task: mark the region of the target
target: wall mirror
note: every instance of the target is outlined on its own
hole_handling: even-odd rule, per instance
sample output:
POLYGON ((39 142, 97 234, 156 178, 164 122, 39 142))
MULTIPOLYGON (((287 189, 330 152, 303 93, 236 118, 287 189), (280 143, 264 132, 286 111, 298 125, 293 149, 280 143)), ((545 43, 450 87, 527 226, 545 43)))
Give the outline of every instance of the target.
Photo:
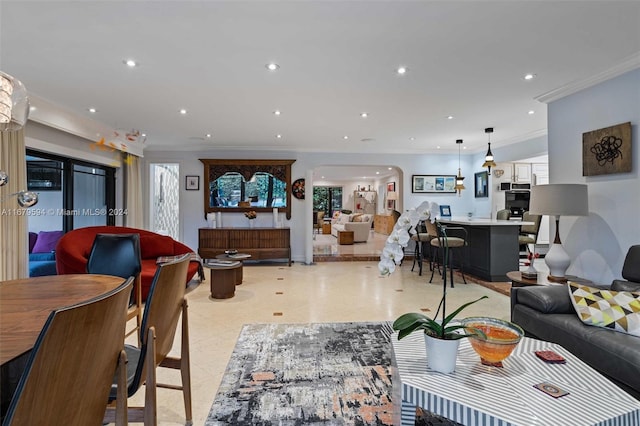
POLYGON ((277 208, 279 212, 285 212, 287 219, 291 219, 291 164, 296 160, 249 160, 199 159, 204 165, 204 213, 217 212, 242 212, 251 210, 270 212, 273 208, 277 208))

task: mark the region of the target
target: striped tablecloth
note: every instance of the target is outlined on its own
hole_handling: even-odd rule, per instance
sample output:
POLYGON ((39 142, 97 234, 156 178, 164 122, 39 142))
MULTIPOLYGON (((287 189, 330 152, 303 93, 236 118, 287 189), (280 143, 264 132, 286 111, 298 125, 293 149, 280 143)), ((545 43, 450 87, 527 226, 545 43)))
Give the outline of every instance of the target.
POLYGON ((464 425, 474 426, 545 425, 579 426, 589 425, 610 426, 627 425, 640 425, 640 402, 631 397, 603 376, 558 345, 524 337, 512 354, 503 362, 504 368, 484 366, 465 338, 461 343, 455 372, 450 375, 427 371, 424 338, 421 333, 415 333, 398 342, 396 333, 391 338, 393 347, 394 377, 393 384, 396 409, 396 424, 414 425, 416 406, 420 407, 464 425), (567 360, 566 364, 547 364, 534 355, 535 350, 554 350, 567 360), (548 382, 570 393, 556 399, 533 387, 541 382, 548 382))

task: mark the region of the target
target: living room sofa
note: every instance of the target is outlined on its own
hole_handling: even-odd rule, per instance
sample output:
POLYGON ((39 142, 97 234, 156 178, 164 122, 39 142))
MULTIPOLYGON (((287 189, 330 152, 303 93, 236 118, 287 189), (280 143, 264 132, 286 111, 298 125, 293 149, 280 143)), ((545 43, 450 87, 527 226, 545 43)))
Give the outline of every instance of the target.
MULTIPOLYGON (((65 234, 59 241, 56 247, 56 266, 58 274, 73 274, 86 273, 87 262, 91 251, 96 234, 100 233, 109 234, 123 234, 136 233, 140 235, 140 243, 142 266, 141 279, 142 297, 145 301, 157 268, 159 257, 176 256, 188 253, 195 253, 189 247, 169 237, 145 230, 118 226, 93 226, 73 230, 65 234)), ((202 265, 195 255, 193 260, 189 265, 186 283, 190 281, 197 272, 202 280, 203 276, 202 265)))
POLYGON ((372 226, 373 219, 373 215, 369 214, 356 213, 352 214, 339 213, 339 214, 331 220, 331 235, 337 238, 338 231, 354 231, 354 242, 367 242, 369 237, 372 226))
MULTIPOLYGON (((587 325, 582 322, 573 306, 567 285, 515 287, 511 288, 511 321, 521 326, 528 336, 559 344, 583 361, 609 378, 634 397, 640 400, 640 337, 597 326, 587 325)), ((589 285, 614 291, 640 292, 640 245, 631 247, 625 261, 622 275, 625 280, 614 280, 610 286, 589 285)))
POLYGON ((63 231, 41 231, 37 233, 33 232, 29 232, 29 277, 47 276, 56 275, 55 248, 59 240, 63 236, 63 231))

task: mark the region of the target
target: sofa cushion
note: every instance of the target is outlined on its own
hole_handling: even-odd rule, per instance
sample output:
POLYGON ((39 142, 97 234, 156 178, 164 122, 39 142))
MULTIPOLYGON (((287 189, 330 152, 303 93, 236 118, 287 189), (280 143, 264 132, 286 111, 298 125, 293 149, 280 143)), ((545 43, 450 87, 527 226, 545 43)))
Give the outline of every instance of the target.
POLYGON ((29 253, 32 253, 37 239, 38 234, 34 232, 29 232, 29 253))
POLYGON ((63 231, 40 231, 32 251, 34 253, 46 253, 54 251, 57 243, 64 233, 63 231))
POLYGON ((611 286, 611 290, 618 291, 640 292, 640 282, 634 282, 619 280, 614 280, 611 286))
POLYGON ((351 221, 354 222, 363 222, 363 214, 355 214, 351 217, 351 221))
POLYGON ((545 314, 574 314, 575 312, 570 297, 567 293, 566 286, 562 285, 551 285, 549 286, 534 286, 522 288, 518 288, 517 297, 517 302, 545 314))
POLYGON ((624 291, 616 291, 596 288, 569 282, 568 288, 574 308, 582 322, 588 325, 607 328, 624 333, 640 336, 640 293, 636 293, 624 291))
POLYGON ((174 255, 174 240, 170 237, 157 234, 150 234, 144 235, 140 234, 141 259, 156 259, 161 256, 174 255))

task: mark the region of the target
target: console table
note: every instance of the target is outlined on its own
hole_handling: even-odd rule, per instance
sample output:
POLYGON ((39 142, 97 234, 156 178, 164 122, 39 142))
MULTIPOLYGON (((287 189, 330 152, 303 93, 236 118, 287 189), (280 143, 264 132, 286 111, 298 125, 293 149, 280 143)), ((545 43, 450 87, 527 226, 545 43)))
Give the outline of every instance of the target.
POLYGON ((204 259, 212 259, 230 249, 236 249, 240 252, 251 255, 252 260, 285 259, 291 267, 290 228, 199 228, 199 237, 198 254, 204 259))

